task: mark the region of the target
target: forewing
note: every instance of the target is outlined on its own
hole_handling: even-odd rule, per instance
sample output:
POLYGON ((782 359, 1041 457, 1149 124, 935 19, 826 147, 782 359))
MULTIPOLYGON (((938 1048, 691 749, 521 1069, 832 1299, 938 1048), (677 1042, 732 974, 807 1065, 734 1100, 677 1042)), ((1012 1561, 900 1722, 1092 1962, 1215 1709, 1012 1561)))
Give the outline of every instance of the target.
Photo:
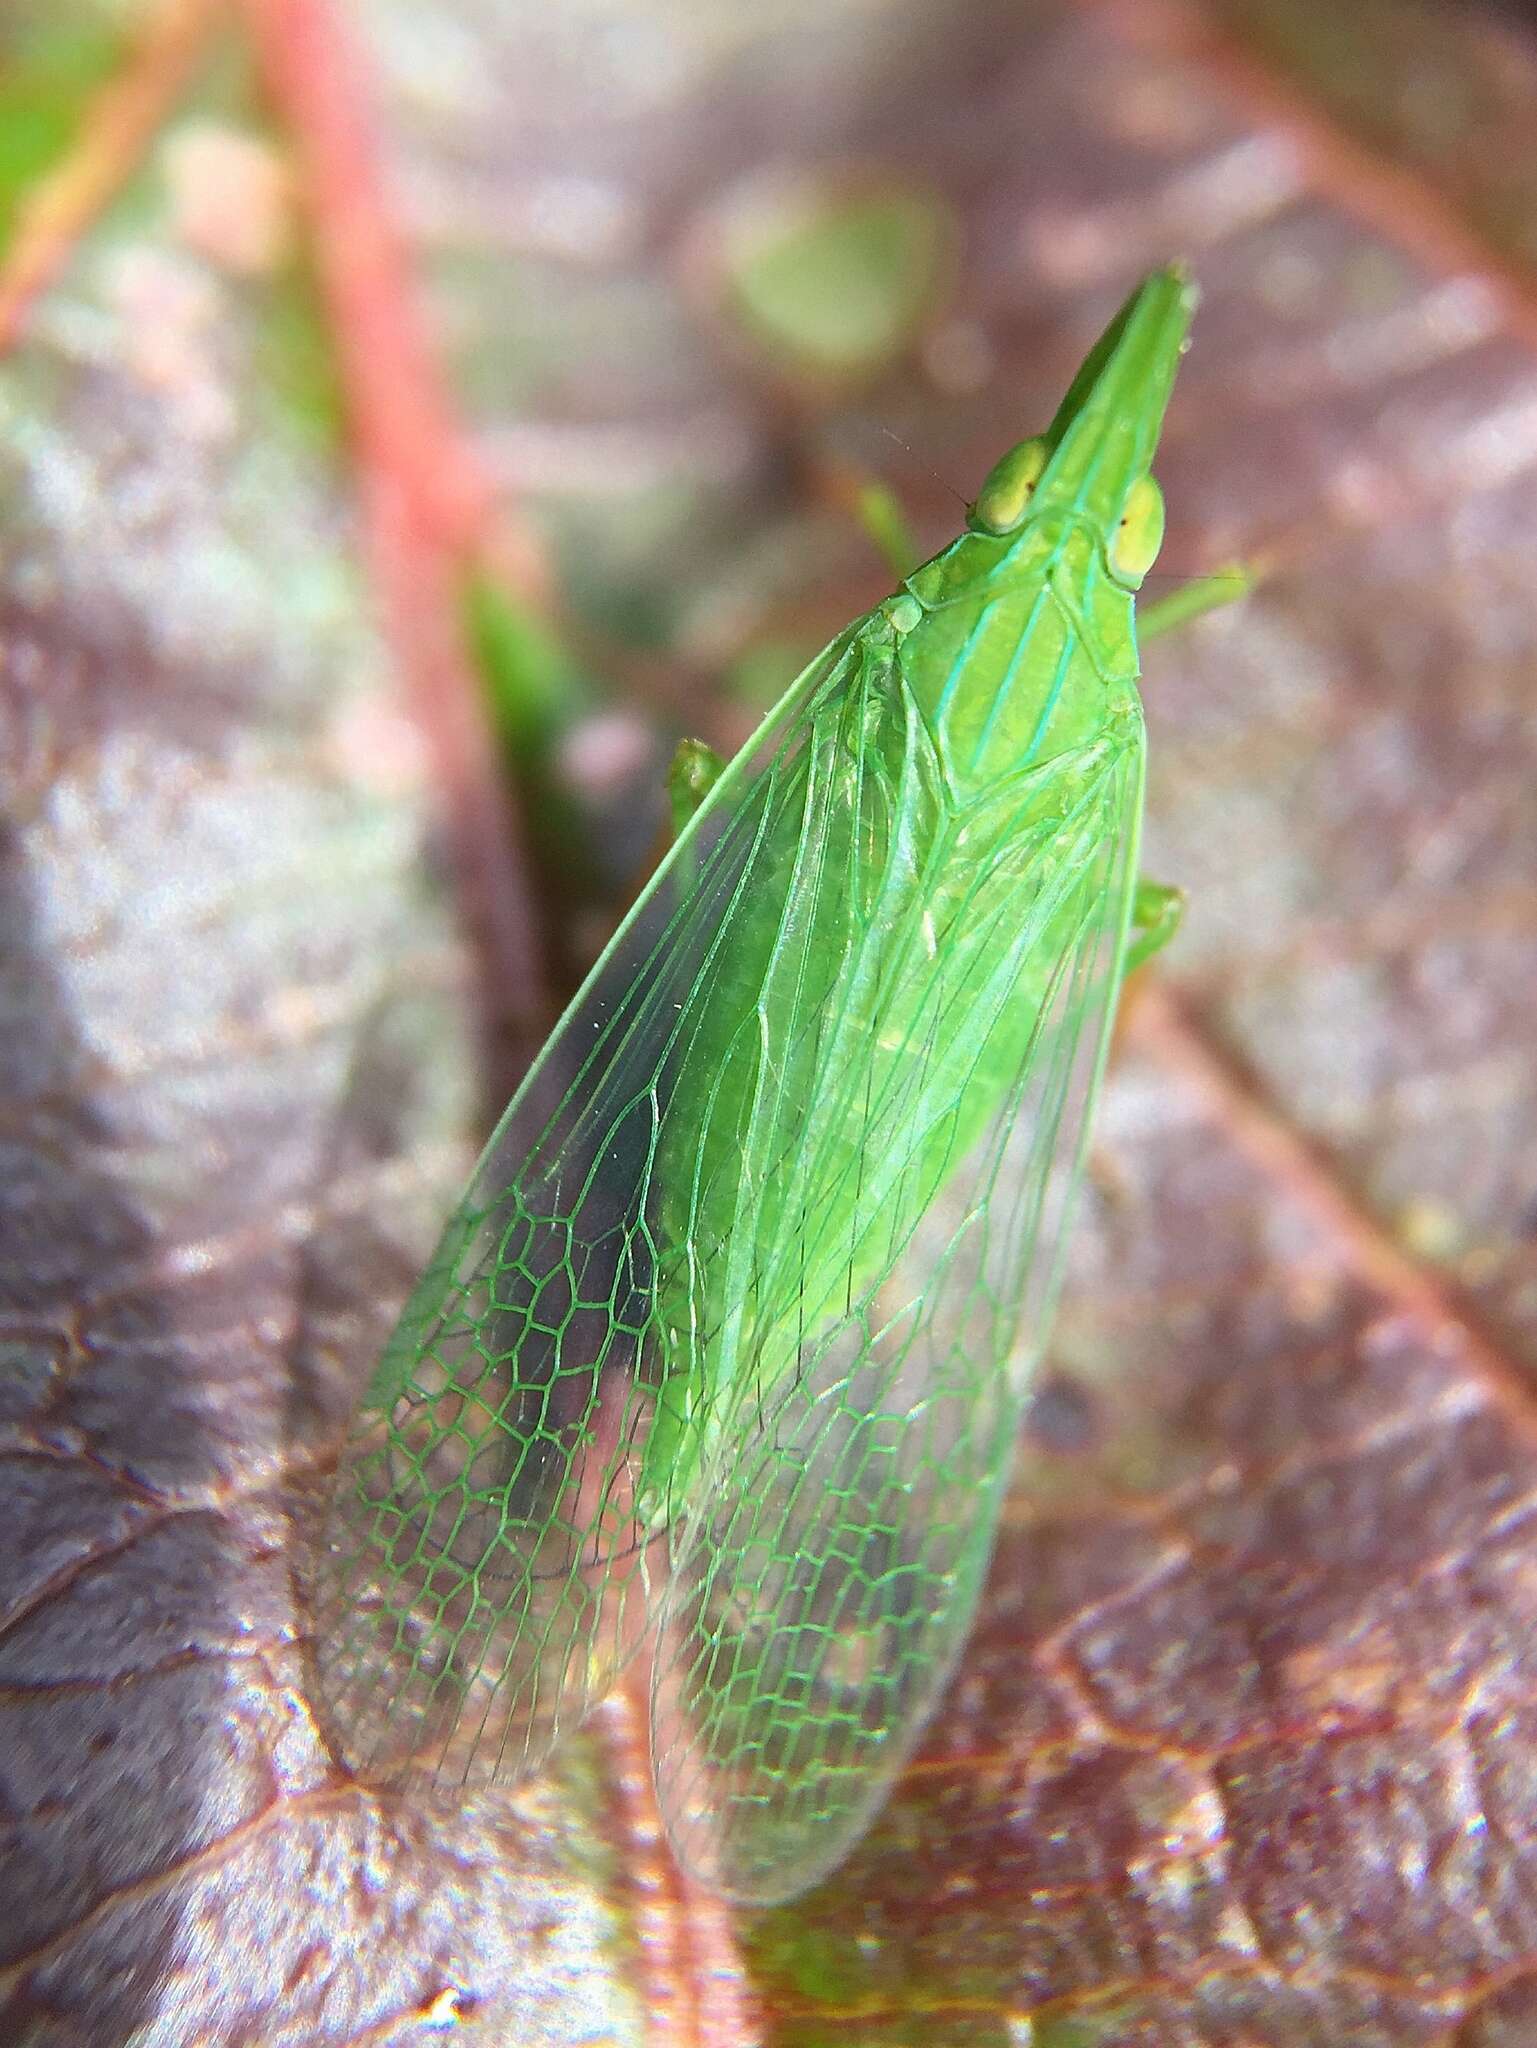
POLYGON ((520 1774, 605 1690, 639 1639, 665 1557, 657 1515, 636 1515, 637 1472, 665 1368, 658 1333, 657 1159, 680 1073, 696 1065, 723 959, 734 957, 743 921, 784 882, 768 871, 800 829, 809 789, 806 735, 813 710, 842 689, 852 636, 843 636, 801 678, 686 833, 568 1011, 499 1126, 375 1374, 345 1446, 314 1572, 315 1664, 319 1710, 338 1749, 362 1773, 391 1773, 410 1763, 454 1785, 520 1774))
MULTIPOLYGON (((653 1686, 653 1748, 663 1813, 680 1859, 713 1888, 766 1904, 805 1888, 841 1860, 890 1787, 963 1646, 986 1564, 1026 1387, 1046 1331, 1069 1213, 1117 994, 1141 803, 1140 733, 1056 832, 1029 840, 1024 871, 948 895, 945 921, 915 921, 936 962, 954 955, 963 964, 902 1010, 905 1054, 888 1058, 876 1083, 842 1047, 841 1103, 803 1113, 806 1156, 781 1155, 776 1171, 794 1206, 759 1252, 758 1300, 825 1297, 829 1232, 850 1217, 846 1305, 802 1340, 793 1371, 745 1372, 703 1507, 684 1531, 662 1615, 653 1686), (819 1135, 856 1101, 871 1136, 858 1193, 819 1135), (893 1240, 872 1259, 870 1216, 892 1217, 893 1240), (980 1077, 990 1107, 972 1132, 960 1105, 975 1102, 980 1077), (920 1184, 921 1214, 909 1229, 904 1177, 920 1184), (944 1128, 963 1130, 958 1156, 935 1143, 944 1128)), ((869 988, 870 955, 899 942, 875 928, 851 955, 846 989, 869 988)), ((891 1039, 893 999, 877 998, 862 1035, 873 1046, 891 1039)), ((882 876, 851 894, 882 901, 882 876)))

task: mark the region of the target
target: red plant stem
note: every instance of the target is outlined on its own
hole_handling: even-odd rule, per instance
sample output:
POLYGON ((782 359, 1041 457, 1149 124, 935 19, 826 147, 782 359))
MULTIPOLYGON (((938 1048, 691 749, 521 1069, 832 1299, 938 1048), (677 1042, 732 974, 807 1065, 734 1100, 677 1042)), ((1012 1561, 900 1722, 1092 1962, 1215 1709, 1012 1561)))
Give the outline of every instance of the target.
POLYGON ((462 901, 474 928, 493 1017, 512 1031, 518 1055, 526 1057, 545 1018, 540 953, 512 825, 510 802, 461 620, 461 583, 472 562, 489 556, 529 594, 538 585, 537 553, 497 513, 490 486, 453 410, 419 306, 402 236, 390 207, 374 135, 371 88, 364 57, 330 0, 241 0, 270 94, 298 157, 320 283, 345 393, 373 576, 416 717, 430 744, 462 901))
POLYGON ((597 1720, 603 1734, 617 1844, 634 1897, 631 1909, 640 1945, 648 2032, 659 2048, 755 2048, 764 2035, 739 1957, 730 1909, 681 1871, 667 1847, 656 1800, 650 1760, 649 1719, 644 1681, 632 1673, 605 1702, 597 1720))

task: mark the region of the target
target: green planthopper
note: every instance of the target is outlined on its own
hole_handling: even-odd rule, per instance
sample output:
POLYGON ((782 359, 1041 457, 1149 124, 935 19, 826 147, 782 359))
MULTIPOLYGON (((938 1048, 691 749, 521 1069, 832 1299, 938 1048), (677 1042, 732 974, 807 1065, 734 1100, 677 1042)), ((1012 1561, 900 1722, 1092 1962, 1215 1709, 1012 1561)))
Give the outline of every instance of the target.
POLYGON ((991 1547, 1023 1402, 1046 1333, 1087 1130, 1124 972, 1169 926, 1169 896, 1136 881, 1145 758, 1133 605, 1163 536, 1162 500, 1150 468, 1194 301, 1183 274, 1167 269, 1139 286, 1084 363, 1046 433, 1015 446, 986 478, 961 535, 817 656, 729 767, 676 782, 698 806, 514 1098, 373 1377, 344 1453, 316 1570, 318 1701, 341 1751, 364 1774, 416 1768, 454 1786, 516 1777, 536 1767, 640 1650, 650 1656, 653 1761, 660 1806, 681 1862, 728 1898, 781 1901, 826 1875, 855 1844, 908 1756, 965 1641, 991 1547))

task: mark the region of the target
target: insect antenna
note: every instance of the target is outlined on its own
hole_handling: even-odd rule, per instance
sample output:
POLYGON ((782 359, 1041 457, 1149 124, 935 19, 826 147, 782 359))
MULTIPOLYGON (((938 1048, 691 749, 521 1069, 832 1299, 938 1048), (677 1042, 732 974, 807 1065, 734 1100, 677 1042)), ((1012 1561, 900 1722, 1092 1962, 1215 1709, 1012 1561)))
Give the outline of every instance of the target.
POLYGON ((879 422, 879 431, 901 448, 948 494, 966 511, 970 511, 970 501, 954 484, 951 480, 918 455, 912 445, 883 422, 879 422))

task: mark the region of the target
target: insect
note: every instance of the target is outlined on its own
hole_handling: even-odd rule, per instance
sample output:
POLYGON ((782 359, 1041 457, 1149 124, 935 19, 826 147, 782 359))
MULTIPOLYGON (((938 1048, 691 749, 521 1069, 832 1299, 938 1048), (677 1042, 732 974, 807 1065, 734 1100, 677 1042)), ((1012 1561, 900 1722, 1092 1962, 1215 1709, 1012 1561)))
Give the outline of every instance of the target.
POLYGON ((964 1645, 990 1549, 1023 1402, 1046 1331, 1090 1116, 1123 973, 1168 922, 1168 897, 1136 882, 1145 757, 1133 604, 1163 535, 1163 500, 1149 470, 1194 301, 1183 274, 1168 269, 1135 291, 1082 366, 1048 430, 1006 453, 985 481, 960 536, 819 654, 729 767, 675 778, 674 801, 698 806, 515 1096, 374 1374, 344 1453, 315 1576, 319 1703, 342 1751, 364 1773, 416 1768, 454 1786, 515 1777, 535 1767, 644 1646, 651 1656, 652 1752, 661 1811, 683 1864, 729 1898, 770 1903, 810 1886, 844 1858, 887 1792, 964 1645))

